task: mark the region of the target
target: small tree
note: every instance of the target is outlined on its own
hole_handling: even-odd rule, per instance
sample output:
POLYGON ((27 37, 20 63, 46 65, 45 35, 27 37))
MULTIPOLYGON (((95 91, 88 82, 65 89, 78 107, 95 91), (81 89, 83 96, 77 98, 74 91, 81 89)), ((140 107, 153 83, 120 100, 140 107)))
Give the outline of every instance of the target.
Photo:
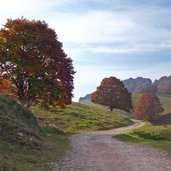
POLYGON ((21 102, 24 106, 29 107, 33 102, 40 103, 46 105, 58 105, 62 107, 66 105, 71 103, 72 94, 73 88, 73 78, 74 72, 73 68, 72 61, 64 52, 62 48, 62 43, 58 42, 57 36, 54 30, 48 27, 48 25, 45 21, 35 20, 30 21, 26 19, 23 18, 14 20, 9 19, 2 29, 0 31, 0 80, 7 80, 8 83, 11 83, 15 86, 17 94, 21 102))
POLYGON ((123 110, 128 111, 133 108, 132 107, 131 94, 131 92, 130 94, 126 88, 125 88, 123 83, 118 79, 114 77, 109 77, 111 78, 106 78, 102 80, 101 84, 97 89, 92 95, 91 98, 92 102, 107 106, 109 107, 112 112, 113 108, 117 108, 123 110))
POLYGON ((134 109, 134 115, 136 119, 141 119, 149 121, 151 121, 155 120, 159 113, 163 112, 164 110, 161 105, 159 99, 156 95, 147 93, 145 93, 139 100, 135 106, 134 109))

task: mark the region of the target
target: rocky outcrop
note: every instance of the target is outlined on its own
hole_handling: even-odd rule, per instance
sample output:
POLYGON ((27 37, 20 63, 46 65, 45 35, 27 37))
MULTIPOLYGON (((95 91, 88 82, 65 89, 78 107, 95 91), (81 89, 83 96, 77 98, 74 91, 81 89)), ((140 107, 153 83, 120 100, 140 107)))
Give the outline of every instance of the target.
POLYGON ((128 90, 129 92, 134 93, 142 93, 147 92, 155 94, 157 92, 157 88, 156 85, 154 85, 152 81, 148 78, 138 77, 134 79, 132 78, 128 78, 130 79, 123 80, 123 82, 125 86, 128 90))
POLYGON ((154 84, 157 88, 157 93, 160 94, 164 94, 171 95, 171 76, 163 76, 165 77, 161 77, 159 80, 155 80, 154 83, 154 84))
POLYGON ((82 101, 87 100, 91 98, 91 94, 87 94, 86 96, 82 97, 79 98, 79 102, 82 101))

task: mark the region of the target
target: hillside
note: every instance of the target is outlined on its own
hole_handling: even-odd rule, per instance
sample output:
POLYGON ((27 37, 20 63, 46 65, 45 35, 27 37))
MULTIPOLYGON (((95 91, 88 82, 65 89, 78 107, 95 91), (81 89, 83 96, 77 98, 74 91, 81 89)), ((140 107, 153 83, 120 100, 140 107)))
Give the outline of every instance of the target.
POLYGON ((140 92, 144 90, 146 90, 146 91, 151 88, 153 84, 151 80, 152 79, 140 77, 138 77, 134 79, 132 78, 128 78, 130 79, 123 80, 123 82, 125 86, 128 90, 130 92, 135 92, 133 93, 137 92, 140 92))
POLYGON ((32 110, 41 122, 45 124, 49 123, 63 129, 67 132, 74 132, 91 131, 109 129, 125 126, 129 125, 132 123, 125 115, 126 112, 120 111, 121 112, 116 112, 116 111, 112 113, 107 111, 106 107, 101 106, 97 108, 97 107, 93 106, 89 106, 82 104, 76 103, 72 103, 72 104, 68 106, 64 109, 58 108, 51 108, 47 110, 43 110, 43 109, 37 106, 32 106, 32 110))
POLYGON ((0 171, 8 170, 23 171, 49 170, 56 163, 61 159, 68 147, 69 143, 68 135, 65 134, 64 131, 68 133, 73 133, 77 132, 110 129, 129 125, 132 123, 129 119, 125 117, 125 113, 121 111, 116 113, 110 113, 103 107, 100 109, 96 107, 90 107, 82 104, 74 103, 70 105, 64 109, 58 108, 42 109, 42 107, 37 106, 33 106, 30 111, 24 108, 14 100, 4 96, 0 96, 0 162, 0 171))
POLYGON ((134 78, 136 79, 131 78, 124 80, 123 81, 123 82, 125 86, 129 91, 129 92, 136 93, 148 92, 160 94, 171 95, 171 76, 164 76, 159 79, 152 82, 151 79, 147 78, 140 77, 134 78))
POLYGON ((164 76, 163 78, 162 76, 159 80, 155 80, 154 84, 157 88, 157 93, 160 94, 166 94, 171 95, 171 76, 168 77, 164 76))
POLYGON ((79 102, 82 101, 86 100, 91 98, 91 94, 88 94, 83 97, 80 97, 79 100, 79 102))
POLYGON ((21 145, 28 146, 31 148, 38 148, 40 139, 40 134, 39 129, 40 129, 36 119, 32 113, 20 105, 16 103, 17 102, 6 97, 0 96, 0 134, 1 140, 3 140, 10 143, 13 143, 21 145))
POLYGON ((16 101, 6 97, 0 95, 0 171, 30 171, 30 170, 34 171, 43 169, 48 170, 49 166, 48 161, 55 161, 59 160, 64 153, 68 145, 68 139, 65 135, 60 135, 58 129, 51 129, 47 127, 41 128, 38 124, 35 116, 28 110, 19 105, 16 101))

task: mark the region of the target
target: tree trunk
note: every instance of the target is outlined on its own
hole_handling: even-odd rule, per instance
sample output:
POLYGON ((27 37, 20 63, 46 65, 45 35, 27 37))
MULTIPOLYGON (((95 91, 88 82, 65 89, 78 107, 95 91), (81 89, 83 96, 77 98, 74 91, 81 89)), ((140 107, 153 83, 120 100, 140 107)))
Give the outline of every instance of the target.
POLYGON ((114 111, 113 110, 113 106, 109 106, 110 112, 114 111))
POLYGON ((32 100, 27 98, 24 94, 24 92, 22 88, 19 88, 18 91, 19 99, 21 103, 24 107, 29 108, 32 104, 32 100))

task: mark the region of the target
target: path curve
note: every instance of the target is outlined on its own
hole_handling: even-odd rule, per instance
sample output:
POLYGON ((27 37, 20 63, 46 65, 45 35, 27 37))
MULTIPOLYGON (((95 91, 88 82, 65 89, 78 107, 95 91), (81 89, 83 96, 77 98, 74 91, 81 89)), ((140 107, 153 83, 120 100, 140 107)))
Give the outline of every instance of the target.
POLYGON ((171 171, 171 157, 165 153, 153 148, 146 146, 141 145, 137 145, 125 142, 118 141, 118 140, 112 137, 112 135, 115 135, 131 129, 140 127, 144 125, 144 123, 140 121, 134 120, 135 123, 131 126, 104 131, 98 131, 78 134, 71 136, 71 149, 68 153, 64 159, 60 164, 61 165, 56 165, 53 171, 171 171))

